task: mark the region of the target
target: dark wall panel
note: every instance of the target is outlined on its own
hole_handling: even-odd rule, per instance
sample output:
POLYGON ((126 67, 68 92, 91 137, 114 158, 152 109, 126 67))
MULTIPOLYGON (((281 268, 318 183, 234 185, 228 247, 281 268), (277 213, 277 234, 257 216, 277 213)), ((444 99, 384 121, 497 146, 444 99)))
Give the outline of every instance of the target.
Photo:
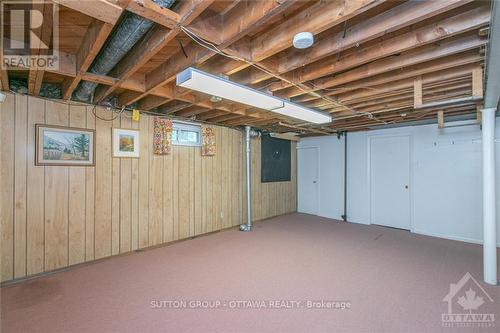
POLYGON ((262 136, 261 145, 261 182, 274 182, 291 181, 291 145, 290 141, 270 137, 268 133, 262 136))

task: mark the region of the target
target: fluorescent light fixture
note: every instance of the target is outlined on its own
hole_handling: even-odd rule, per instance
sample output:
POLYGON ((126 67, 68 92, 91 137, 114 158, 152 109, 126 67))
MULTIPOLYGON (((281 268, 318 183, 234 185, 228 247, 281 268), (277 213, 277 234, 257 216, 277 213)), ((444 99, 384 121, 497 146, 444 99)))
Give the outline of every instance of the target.
POLYGON ((332 122, 332 118, 327 114, 310 109, 291 102, 284 101, 284 107, 272 111, 286 116, 300 119, 312 123, 319 124, 328 123, 332 122))
POLYGON ((327 114, 313 110, 262 92, 211 74, 190 67, 177 74, 176 81, 177 85, 211 95, 218 96, 225 99, 252 106, 302 120, 307 122, 319 124, 332 122, 332 118, 327 114))
POLYGON ((267 110, 272 110, 278 108, 283 107, 283 101, 280 99, 225 79, 199 70, 191 67, 177 74, 176 81, 177 85, 208 94, 218 96, 224 99, 230 100, 244 104, 267 110))

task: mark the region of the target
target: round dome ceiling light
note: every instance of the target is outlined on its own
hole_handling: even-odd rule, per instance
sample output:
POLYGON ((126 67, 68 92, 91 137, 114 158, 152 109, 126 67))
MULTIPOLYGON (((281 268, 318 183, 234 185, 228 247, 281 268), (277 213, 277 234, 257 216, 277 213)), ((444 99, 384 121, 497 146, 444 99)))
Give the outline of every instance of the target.
POLYGON ((293 39, 293 46, 298 49, 304 49, 308 48, 313 45, 314 41, 314 37, 312 33, 308 32, 300 32, 295 35, 293 39))

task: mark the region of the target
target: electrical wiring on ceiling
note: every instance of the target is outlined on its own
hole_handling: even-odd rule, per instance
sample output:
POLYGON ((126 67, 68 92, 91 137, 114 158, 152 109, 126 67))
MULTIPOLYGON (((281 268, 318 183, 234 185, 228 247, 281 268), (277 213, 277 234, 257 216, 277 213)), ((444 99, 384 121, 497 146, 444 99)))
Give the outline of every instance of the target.
POLYGON ((366 116, 370 118, 378 121, 384 124, 389 124, 384 121, 379 119, 369 112, 357 111, 342 104, 330 98, 324 96, 314 91, 311 91, 311 88, 306 86, 303 84, 299 84, 285 78, 277 74, 273 73, 256 63, 252 61, 239 56, 232 55, 219 49, 216 45, 210 42, 205 40, 188 29, 188 28, 181 26, 181 30, 197 44, 225 57, 238 61, 242 61, 267 74, 274 77, 286 82, 294 86, 300 90, 307 94, 311 94, 328 102, 332 104, 343 108, 351 112, 362 116, 366 116))

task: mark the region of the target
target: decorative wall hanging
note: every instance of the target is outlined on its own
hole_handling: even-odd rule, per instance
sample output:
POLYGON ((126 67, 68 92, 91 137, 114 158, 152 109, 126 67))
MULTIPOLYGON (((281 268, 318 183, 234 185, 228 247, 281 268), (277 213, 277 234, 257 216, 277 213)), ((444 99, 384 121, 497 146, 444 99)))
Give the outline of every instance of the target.
POLYGON ((153 142, 153 150, 154 154, 162 155, 166 155, 171 153, 172 139, 172 128, 173 124, 171 119, 169 119, 154 117, 153 142))
POLYGON ((113 157, 128 158, 139 158, 139 149, 140 145, 139 136, 139 131, 135 130, 123 129, 117 129, 113 128, 113 157))
POLYGON ((213 127, 203 126, 202 129, 202 136, 201 134, 202 142, 202 156, 214 156, 216 153, 216 139, 215 130, 213 127))
POLYGON ((137 122, 141 121, 140 120, 140 114, 139 110, 135 109, 133 109, 132 114, 132 121, 137 122))
POLYGON ((35 139, 36 143, 36 149, 35 164, 48 166, 52 165, 67 166, 95 166, 95 131, 90 129, 75 128, 67 127, 36 124, 35 129, 36 135, 35 139))

